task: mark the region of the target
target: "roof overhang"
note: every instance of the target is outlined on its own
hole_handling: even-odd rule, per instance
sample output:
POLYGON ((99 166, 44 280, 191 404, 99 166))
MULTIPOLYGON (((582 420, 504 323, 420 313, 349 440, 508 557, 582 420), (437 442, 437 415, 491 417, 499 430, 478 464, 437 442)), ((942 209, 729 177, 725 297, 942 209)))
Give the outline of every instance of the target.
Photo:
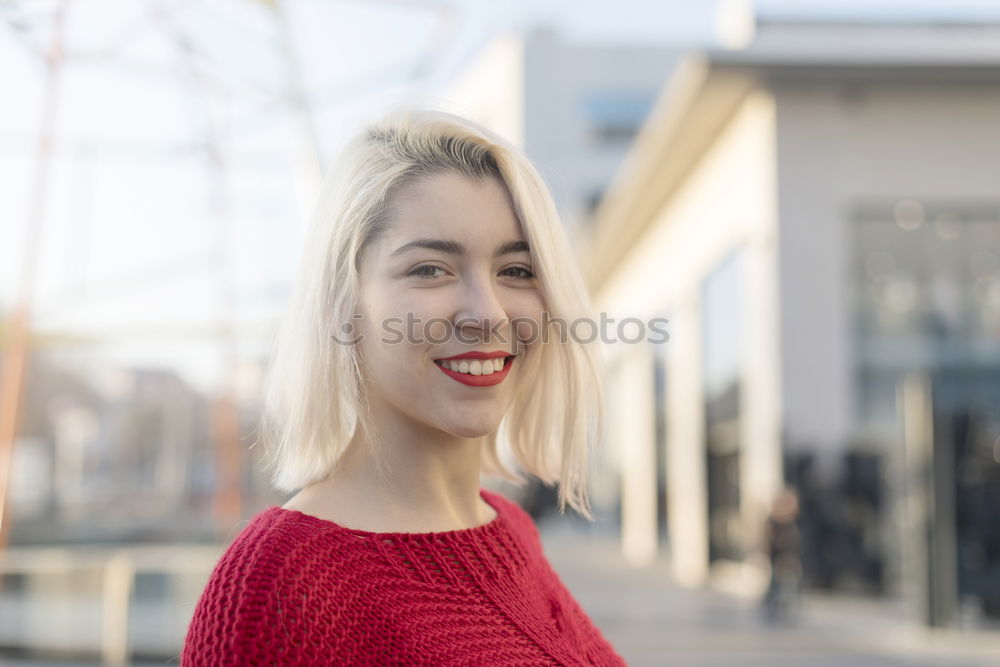
POLYGON ((585 234, 582 245, 589 286, 593 290, 603 284, 684 180, 757 83, 755 73, 742 67, 732 68, 715 65, 702 56, 692 55, 683 58, 678 64, 633 143, 632 147, 595 212, 593 223, 585 234))
POLYGON ((816 55, 798 61, 787 54, 756 52, 752 50, 692 53, 680 59, 594 214, 594 218, 581 239, 582 258, 591 292, 603 285, 680 186, 750 93, 761 88, 772 90, 785 85, 853 83, 900 86, 931 83, 945 85, 1000 84, 1000 62, 991 56, 982 60, 956 59, 942 63, 917 56, 864 58, 850 53, 816 55))

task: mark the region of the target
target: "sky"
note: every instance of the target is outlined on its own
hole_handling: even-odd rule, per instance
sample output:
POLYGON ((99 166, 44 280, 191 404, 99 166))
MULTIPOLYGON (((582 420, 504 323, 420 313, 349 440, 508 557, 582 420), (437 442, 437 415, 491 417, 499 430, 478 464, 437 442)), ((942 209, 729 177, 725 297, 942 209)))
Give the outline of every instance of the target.
MULTIPOLYGON (((0 115, 0 309, 11 308, 21 283, 28 229, 37 229, 40 246, 31 290, 35 328, 55 338, 52 356, 87 370, 118 364, 174 368, 202 390, 215 387, 223 374, 226 340, 235 340, 237 357, 260 355, 295 273, 315 181, 301 148, 315 144, 321 167, 326 167, 351 131, 394 101, 440 91, 491 36, 502 29, 548 25, 568 41, 668 45, 680 48, 718 46, 724 38, 719 19, 723 10, 748 12, 749 4, 735 0, 628 0, 481 1, 385 0, 376 1, 288 0, 278 16, 265 3, 250 0, 117 2, 110 0, 75 0, 66 14, 64 63, 55 82, 53 152, 44 179, 38 176, 37 148, 46 96, 44 54, 51 38, 54 0, 0 4, 0 80, 8 92, 0 115), (305 93, 307 113, 299 113, 284 100, 296 86, 305 93), (35 196, 43 203, 40 217, 31 212, 35 196), (218 335, 228 322, 231 339, 218 335)), ((795 15, 823 19, 858 16, 877 21, 905 17, 926 20, 1000 19, 1000 2, 853 1, 813 2, 767 0, 755 5, 760 15, 795 15)))

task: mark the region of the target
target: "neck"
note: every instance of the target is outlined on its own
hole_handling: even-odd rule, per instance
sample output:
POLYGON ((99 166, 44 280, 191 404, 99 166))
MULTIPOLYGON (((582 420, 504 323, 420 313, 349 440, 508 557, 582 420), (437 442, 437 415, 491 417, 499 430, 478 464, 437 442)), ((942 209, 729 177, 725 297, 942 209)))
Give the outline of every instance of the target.
POLYGON ((396 430, 393 438, 359 429, 335 471, 319 482, 303 490, 288 507, 304 506, 312 513, 322 513, 344 525, 374 532, 432 532, 470 528, 489 522, 496 514, 480 497, 480 454, 485 438, 429 437, 428 433, 409 433, 404 437, 396 430))

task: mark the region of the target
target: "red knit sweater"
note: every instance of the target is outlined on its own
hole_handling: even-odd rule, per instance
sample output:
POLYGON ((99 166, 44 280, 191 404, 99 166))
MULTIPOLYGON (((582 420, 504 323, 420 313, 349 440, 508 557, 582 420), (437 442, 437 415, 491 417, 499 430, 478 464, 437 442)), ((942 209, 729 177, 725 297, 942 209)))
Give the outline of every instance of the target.
POLYGON ((468 529, 429 533, 376 533, 347 528, 297 511, 271 506, 254 517, 228 548, 216 566, 196 606, 181 654, 182 667, 217 665, 625 665, 623 661, 572 596, 545 557, 533 519, 516 504, 501 495, 482 489, 479 495, 498 512, 492 522, 468 529))

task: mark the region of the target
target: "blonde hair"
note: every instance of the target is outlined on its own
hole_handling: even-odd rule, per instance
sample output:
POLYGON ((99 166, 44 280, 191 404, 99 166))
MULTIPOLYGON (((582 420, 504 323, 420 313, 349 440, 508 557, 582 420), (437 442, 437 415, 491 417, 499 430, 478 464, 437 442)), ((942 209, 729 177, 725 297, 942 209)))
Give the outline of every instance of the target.
MULTIPOLYGON (((331 335, 343 336, 359 302, 359 258, 364 247, 388 228, 388 206, 398 189, 426 176, 449 170, 476 179, 495 178, 507 189, 531 252, 533 269, 549 316, 569 322, 592 317, 587 291, 553 201, 543 179, 524 155, 500 136, 462 117, 433 109, 409 108, 392 112, 354 137, 344 148, 334 170, 324 184, 310 223, 301 267, 288 310, 280 323, 264 388, 261 439, 265 463, 275 487, 287 493, 320 481, 334 470, 368 412, 355 347, 333 341, 331 335)), ((559 512, 569 505, 591 520, 588 495, 590 451, 602 428, 599 350, 594 345, 569 338, 538 344, 521 369, 522 386, 496 432, 486 437, 482 473, 524 485, 523 471, 549 485, 557 483, 559 512), (500 444, 506 445, 520 471, 510 470, 500 457, 500 444)))

